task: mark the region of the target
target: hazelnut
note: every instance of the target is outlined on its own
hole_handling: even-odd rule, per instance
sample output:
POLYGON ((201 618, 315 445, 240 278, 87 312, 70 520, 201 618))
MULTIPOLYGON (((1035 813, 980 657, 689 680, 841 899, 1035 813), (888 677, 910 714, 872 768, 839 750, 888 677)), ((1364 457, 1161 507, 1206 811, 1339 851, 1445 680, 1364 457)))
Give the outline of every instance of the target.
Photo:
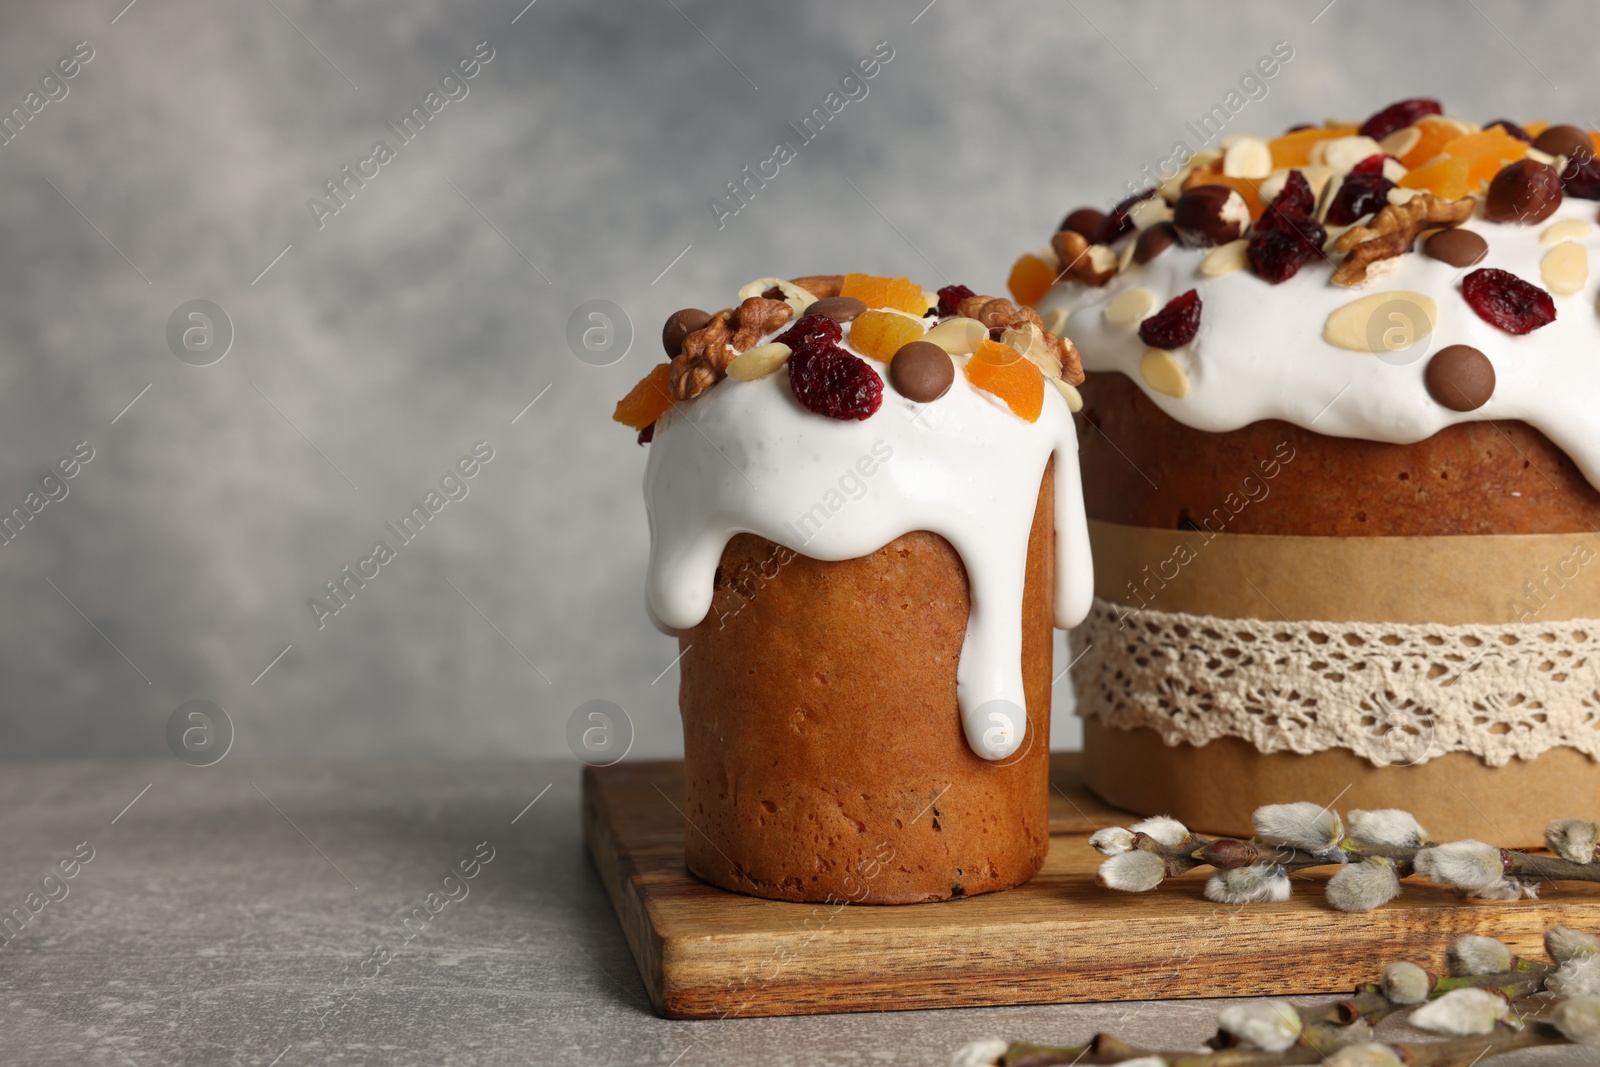
POLYGON ((1593 143, 1588 133, 1579 127, 1568 125, 1557 125, 1546 128, 1533 142, 1533 147, 1552 156, 1564 156, 1570 158, 1586 159, 1595 155, 1593 143))
POLYGON ((1105 213, 1093 208, 1084 207, 1075 210, 1068 214, 1060 226, 1060 230, 1071 231, 1079 234, 1091 241, 1095 240, 1106 220, 1105 213))
POLYGON ((1139 236, 1134 247, 1133 262, 1142 265, 1151 261, 1169 248, 1177 239, 1176 230, 1169 221, 1160 221, 1142 231, 1139 236))
POLYGON ((1243 198, 1236 190, 1224 185, 1198 185, 1184 192, 1175 206, 1172 222, 1182 243, 1188 247, 1210 247, 1227 243, 1239 238, 1251 222, 1249 211, 1243 198))
POLYGON ((1502 223, 1536 223, 1548 218, 1560 204, 1563 198, 1561 179, 1553 167, 1536 160, 1524 159, 1509 164, 1500 170, 1490 184, 1485 203, 1485 215, 1489 220, 1502 223))

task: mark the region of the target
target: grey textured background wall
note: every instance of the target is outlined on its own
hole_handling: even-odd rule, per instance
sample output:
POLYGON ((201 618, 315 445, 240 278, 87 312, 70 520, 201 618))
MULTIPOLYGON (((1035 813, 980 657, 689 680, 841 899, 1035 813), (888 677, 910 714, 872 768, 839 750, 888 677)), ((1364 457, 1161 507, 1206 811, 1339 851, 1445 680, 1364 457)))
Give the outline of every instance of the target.
POLYGON ((1041 242, 1068 207, 1097 202, 1155 161, 1279 39, 1296 54, 1236 128, 1269 132, 1326 115, 1362 116, 1397 97, 1436 92, 1457 115, 1575 120, 1595 115, 1594 14, 1590 4, 1207 3, 713 3, 706 0, 395 2, 75 0, 0 9, 0 112, 14 108, 82 40, 94 55, 0 152, 0 497, 9 509, 82 440, 94 457, 0 554, 0 757, 157 753, 172 709, 200 697, 228 709, 240 754, 563 753, 566 717, 582 701, 603 696, 627 708, 638 728, 637 754, 676 749, 674 644, 648 627, 641 605, 647 531, 638 489, 645 453, 608 417, 613 403, 656 359, 659 322, 680 305, 717 307, 757 275, 862 269, 998 291, 1012 256, 1041 242), (469 488, 320 631, 305 604, 481 440, 495 451, 469 488), (707 203, 883 40, 894 59, 750 204, 720 228, 707 203), (344 165, 356 167, 399 119, 476 47, 490 58, 414 140, 319 226, 307 204, 344 165), (620 304, 637 333, 627 357, 604 369, 580 362, 564 341, 569 314, 591 298, 620 304), (224 359, 199 368, 174 357, 166 333, 173 310, 196 298, 221 306, 235 335, 224 359))

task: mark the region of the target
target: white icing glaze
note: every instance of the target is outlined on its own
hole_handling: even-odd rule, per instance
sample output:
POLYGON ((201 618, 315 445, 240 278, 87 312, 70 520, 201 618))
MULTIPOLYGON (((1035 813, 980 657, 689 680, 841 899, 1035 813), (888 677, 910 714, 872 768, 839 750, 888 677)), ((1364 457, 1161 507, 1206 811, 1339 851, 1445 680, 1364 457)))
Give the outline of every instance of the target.
POLYGON ((995 761, 1017 752, 1027 731, 1021 663, 1023 593, 1031 525, 1046 464, 1055 455, 1055 623, 1066 629, 1084 620, 1094 592, 1073 419, 1062 396, 1047 384, 1041 418, 1030 424, 966 381, 958 355, 955 381, 945 396, 929 404, 913 404, 888 385, 886 365, 866 360, 885 380, 882 407, 866 421, 841 421, 805 411, 791 396, 787 367, 757 381, 723 380, 687 404, 676 405, 656 426, 644 480, 651 535, 647 601, 653 621, 669 633, 701 623, 711 606, 715 573, 727 541, 738 532, 751 532, 817 560, 861 558, 911 531, 926 530, 947 538, 966 566, 971 606, 958 668, 957 696, 967 738, 976 754, 995 761))
MULTIPOLYGON (((1555 297, 1556 320, 1519 338, 1480 319, 1459 292, 1462 276, 1479 267, 1501 268, 1541 288, 1542 233, 1557 221, 1594 219, 1597 203, 1568 197, 1548 220, 1532 225, 1500 224, 1477 218, 1464 225, 1488 241, 1487 258, 1463 270, 1413 251, 1356 289, 1332 286, 1330 265, 1312 260, 1293 278, 1274 287, 1247 270, 1218 277, 1203 277, 1197 268, 1208 250, 1173 247, 1145 266, 1132 266, 1101 289, 1061 282, 1038 303, 1040 313, 1059 307, 1070 311, 1066 332, 1079 347, 1086 370, 1124 372, 1170 417, 1197 429, 1222 433, 1262 419, 1280 419, 1330 435, 1395 443, 1416 443, 1452 423, 1490 419, 1517 419, 1540 429, 1574 460, 1592 484, 1600 485, 1600 319, 1596 309, 1597 270, 1580 293, 1555 297), (1189 374, 1190 390, 1181 400, 1155 392, 1140 378, 1139 365, 1145 349, 1135 327, 1107 324, 1102 309, 1125 290, 1146 287, 1157 293, 1156 309, 1187 289, 1197 288, 1204 308, 1196 340, 1176 353, 1189 374), (1332 310, 1370 293, 1409 289, 1433 297, 1439 316, 1432 333, 1404 351, 1379 356, 1334 347, 1321 337, 1325 320, 1332 310), (1475 412, 1457 413, 1431 399, 1423 380, 1428 355, 1449 344, 1467 344, 1482 350, 1494 365, 1497 384, 1492 398, 1475 412)), ((1592 231, 1580 241, 1592 259, 1600 248, 1600 232, 1592 231)))

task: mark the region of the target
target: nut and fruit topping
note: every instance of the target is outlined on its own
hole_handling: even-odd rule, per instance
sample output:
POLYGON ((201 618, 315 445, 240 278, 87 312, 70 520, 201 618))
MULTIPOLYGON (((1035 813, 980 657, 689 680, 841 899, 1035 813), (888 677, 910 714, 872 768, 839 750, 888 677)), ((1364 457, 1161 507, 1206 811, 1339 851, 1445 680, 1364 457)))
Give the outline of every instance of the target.
POLYGON ((932 328, 923 336, 923 340, 937 345, 949 354, 967 354, 973 352, 989 336, 989 329, 976 319, 952 316, 932 328))
POLYGON ((669 359, 676 358, 682 350, 683 342, 688 335, 701 329, 708 325, 711 318, 710 314, 700 309, 687 308, 678 311, 669 316, 663 326, 662 337, 663 346, 669 359))
MULTIPOLYGON (((1007 286, 1013 297, 1020 304, 1033 304, 1038 302, 1055 282, 1057 275, 1056 266, 1031 253, 1022 255, 1016 260, 1008 277, 1007 286)), ((1081 241, 1081 236, 1070 231, 1062 232, 1081 241)))
POLYGON ((664 362, 654 367, 615 407, 613 419, 636 430, 642 431, 650 427, 671 407, 673 400, 668 388, 670 364, 664 362))
POLYGON ((971 289, 963 285, 949 285, 937 290, 938 301, 937 308, 940 317, 945 318, 956 315, 958 306, 963 300, 976 295, 971 289))
POLYGON ((838 296, 858 298, 869 308, 884 308, 898 310, 920 317, 926 313, 929 305, 924 299, 922 287, 903 277, 889 278, 856 273, 845 274, 838 296))
POLYGON ((1255 273, 1272 284, 1278 284, 1294 276, 1307 261, 1320 256, 1327 234, 1323 226, 1301 210, 1309 197, 1309 183, 1302 177, 1297 180, 1292 176, 1264 213, 1249 240, 1246 255, 1255 273))
POLYGON ((1210 247, 1227 243, 1240 237, 1250 224, 1251 218, 1247 204, 1239 192, 1225 184, 1199 185, 1185 191, 1175 205, 1172 223, 1180 240, 1186 247, 1210 247))
POLYGON ((1058 229, 1075 232, 1092 242, 1096 239, 1107 218, 1105 213, 1091 207, 1083 207, 1075 210, 1068 214, 1058 229))
POLYGON ((1132 327, 1146 317, 1154 306, 1157 297, 1150 289, 1135 287, 1120 294, 1106 305, 1103 314, 1106 321, 1114 325, 1132 327))
POLYGON ((753 346, 758 339, 776 329, 792 317, 792 308, 784 301, 755 296, 746 299, 737 308, 714 317, 705 327, 688 335, 683 341, 682 352, 671 363, 671 393, 677 400, 689 400, 716 383, 725 374, 727 366, 740 353, 753 346))
POLYGON ((1369 294, 1335 309, 1325 320, 1323 338, 1330 344, 1350 351, 1380 353, 1403 350, 1415 345, 1421 337, 1430 334, 1437 319, 1437 308, 1434 300, 1425 294, 1409 291, 1396 290, 1369 294))
POLYGON ((1589 269, 1587 251, 1584 246, 1573 241, 1565 241, 1555 245, 1541 260, 1541 278, 1548 290, 1557 295, 1569 295, 1579 292, 1587 285, 1589 269))
MULTIPOLYGON (((1118 266, 1116 254, 1106 245, 1091 244, 1079 233, 1063 230, 1054 235, 1050 245, 1060 261, 1059 277, 1077 281, 1093 286, 1105 285, 1115 274, 1118 266)), ((1019 267, 1023 259, 1038 258, 1025 255, 1018 260, 1019 267)), ((1056 280, 1057 271, 1051 270, 1052 281, 1056 280)), ((1016 266, 1011 277, 1016 278, 1016 266)))
POLYGON ((1334 243, 1334 251, 1349 253, 1333 275, 1334 284, 1349 286, 1365 281, 1372 263, 1410 251, 1416 238, 1424 229, 1440 226, 1454 227, 1470 218, 1477 202, 1471 197, 1456 201, 1444 201, 1427 193, 1421 193, 1402 204, 1392 204, 1383 208, 1368 226, 1354 226, 1342 234, 1334 243))
POLYGON ((1363 170, 1364 162, 1345 177, 1328 208, 1325 221, 1334 225, 1348 225, 1367 215, 1374 214, 1388 204, 1387 195, 1397 184, 1380 173, 1384 156, 1370 157, 1378 161, 1378 169, 1363 170))
POLYGON ((1036 422, 1042 412, 1045 378, 1036 365, 1008 346, 992 340, 985 340, 969 359, 964 371, 972 385, 997 397, 1017 416, 1029 422, 1036 422))
POLYGON ((767 376, 774 372, 788 360, 792 352, 787 345, 775 341, 746 350, 735 358, 727 367, 727 376, 739 381, 753 381, 767 376))
POLYGON ((788 362, 791 391, 801 406, 814 413, 842 420, 864 420, 876 412, 882 404, 883 383, 881 378, 865 361, 816 334, 793 350, 788 362))
POLYGON ((1159 348, 1149 348, 1141 358, 1140 375, 1146 384, 1159 393, 1179 399, 1187 395, 1190 385, 1188 375, 1183 366, 1170 351, 1159 348))
POLYGON ((1458 412, 1472 411, 1486 403, 1493 394, 1496 382, 1493 366, 1485 354, 1472 346, 1456 344, 1441 349, 1431 357, 1424 373, 1424 383, 1431 397, 1443 407, 1458 412))
POLYGON ((1143 265, 1152 261, 1176 242, 1178 238, 1177 232, 1171 221, 1162 221, 1152 225, 1141 232, 1135 244, 1133 258, 1135 264, 1143 265))
POLYGON ((841 323, 850 322, 867 310, 865 303, 856 298, 839 296, 818 299, 808 307, 805 314, 810 315, 822 315, 841 323))
POLYGON ((1594 145, 1587 131, 1573 125, 1556 125, 1545 128, 1533 141, 1533 147, 1552 156, 1564 156, 1570 158, 1583 158, 1592 157, 1595 153, 1594 145))
POLYGON ((1437 100, 1430 98, 1411 98, 1394 103, 1374 114, 1362 124, 1359 131, 1361 135, 1380 140, 1400 129, 1413 124, 1425 116, 1442 114, 1442 106, 1437 100))
POLYGON ((852 324, 850 343, 859 353, 888 364, 899 349, 912 341, 922 339, 926 331, 922 321, 894 311, 869 310, 857 317, 852 324))
POLYGON ((1531 159, 1523 159, 1503 167, 1490 183, 1485 202, 1485 215, 1489 220, 1502 223, 1534 223, 1543 221, 1556 211, 1563 199, 1562 182, 1556 171, 1550 165, 1531 159))
POLYGON ((1508 120, 1498 119, 1485 124, 1484 129, 1500 128, 1513 137, 1526 143, 1533 143, 1535 138, 1519 125, 1508 120))
POLYGON ((1139 326, 1138 333, 1141 340, 1150 347, 1170 350, 1181 347, 1193 340, 1198 331, 1201 319, 1202 304, 1196 290, 1191 289, 1168 302, 1161 310, 1143 320, 1139 326))
POLYGON ((914 402, 926 403, 939 399, 948 391, 954 380, 954 363, 947 351, 938 345, 925 339, 909 343, 896 352, 890 366, 890 381, 898 392, 914 402))
POLYGON ((1489 255, 1489 243, 1471 230, 1441 230, 1422 243, 1422 254, 1455 267, 1469 267, 1476 263, 1483 263, 1483 257, 1489 255))
MULTIPOLYGON (((1042 327, 1042 321, 1032 307, 1016 307, 1003 298, 974 296, 963 300, 957 308, 960 315, 976 319, 990 330, 991 336, 1014 327, 1025 327, 1030 324, 1042 327)), ((1078 351, 1070 340, 1045 330, 1043 339, 1061 365, 1061 377, 1073 385, 1082 384, 1084 376, 1078 351)))
POLYGON ((1524 335, 1556 319, 1556 309, 1549 293, 1504 270, 1492 268, 1481 268, 1470 273, 1463 279, 1462 292, 1467 302, 1478 315, 1490 324, 1515 335, 1524 335))

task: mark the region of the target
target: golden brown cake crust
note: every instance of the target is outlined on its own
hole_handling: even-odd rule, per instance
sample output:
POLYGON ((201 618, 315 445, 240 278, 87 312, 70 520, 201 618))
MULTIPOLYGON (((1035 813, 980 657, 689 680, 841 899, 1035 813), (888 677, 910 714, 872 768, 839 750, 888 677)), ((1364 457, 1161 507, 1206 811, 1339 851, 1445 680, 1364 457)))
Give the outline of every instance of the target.
POLYGON ((1021 884, 1040 869, 1048 848, 1048 737, 1053 640, 1053 471, 1046 471, 1030 536, 1023 610, 1023 673, 1029 710, 1024 754, 995 764, 974 755, 965 738, 956 699, 956 673, 970 606, 965 568, 949 542, 929 532, 911 532, 862 559, 824 563, 789 552, 760 537, 742 533, 725 548, 712 610, 701 624, 682 633, 680 705, 684 726, 686 771, 686 854, 689 870, 710 883, 744 893, 787 900, 909 903, 985 892, 1021 884))
POLYGON ((1215 532, 1355 536, 1557 533, 1600 530, 1600 496, 1569 458, 1539 431, 1519 421, 1471 422, 1452 426, 1415 445, 1395 445, 1327 436, 1274 419, 1222 434, 1195 430, 1167 416, 1126 375, 1095 371, 1081 388, 1085 404, 1080 446, 1086 508, 1089 517, 1129 525, 1175 529, 1191 523, 1215 532))

